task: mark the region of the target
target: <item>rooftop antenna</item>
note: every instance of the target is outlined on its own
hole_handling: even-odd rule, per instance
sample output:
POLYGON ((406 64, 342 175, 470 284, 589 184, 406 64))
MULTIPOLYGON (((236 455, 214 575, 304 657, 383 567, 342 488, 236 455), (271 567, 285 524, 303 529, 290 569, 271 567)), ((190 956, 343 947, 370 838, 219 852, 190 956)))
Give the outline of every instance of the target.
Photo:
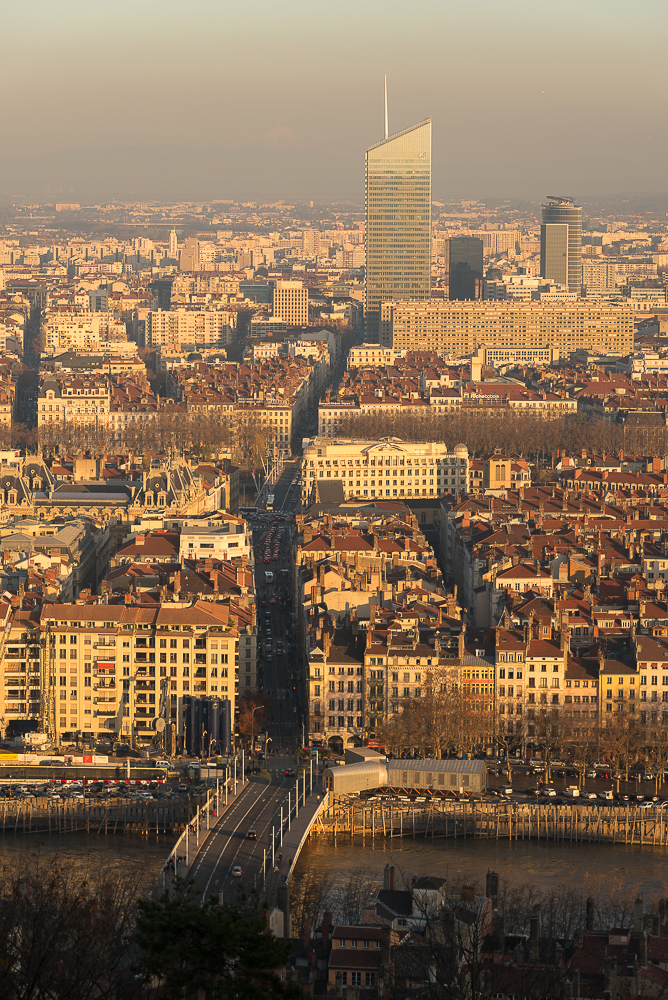
POLYGON ((388 109, 387 86, 387 73, 384 76, 384 129, 385 129, 384 133, 385 139, 388 139, 389 134, 388 119, 388 109))

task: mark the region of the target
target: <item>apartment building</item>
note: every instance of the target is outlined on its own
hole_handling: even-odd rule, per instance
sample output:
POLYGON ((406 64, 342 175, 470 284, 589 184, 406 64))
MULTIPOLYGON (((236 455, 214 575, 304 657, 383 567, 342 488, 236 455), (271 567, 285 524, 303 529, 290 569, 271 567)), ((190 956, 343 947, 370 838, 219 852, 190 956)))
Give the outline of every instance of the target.
POLYGON ((282 320, 290 326, 308 326, 308 288, 304 287, 301 281, 277 280, 273 292, 273 318, 282 320))
POLYGON ((565 683, 569 649, 567 637, 564 633, 555 633, 550 623, 527 626, 523 630, 500 626, 496 631, 495 666, 495 701, 498 724, 502 732, 510 733, 526 724, 527 737, 538 735, 541 724, 556 717, 565 704, 565 683))
POLYGON ((43 378, 38 395, 37 407, 38 429, 47 424, 57 422, 61 424, 76 422, 104 426, 108 423, 111 406, 111 379, 101 372, 78 376, 52 375, 43 378))
POLYGON ((167 603, 159 606, 62 604, 43 607, 39 618, 39 636, 44 640, 41 655, 45 724, 56 740, 72 740, 78 732, 85 737, 108 735, 145 740, 152 738, 158 717, 176 725, 178 735, 183 736, 185 695, 212 695, 230 700, 233 719, 237 689, 240 639, 253 640, 249 629, 245 635, 226 607, 198 600, 184 605, 167 603))
POLYGON ((585 288, 587 296, 596 295, 605 295, 616 291, 617 275, 617 261, 613 258, 603 258, 599 256, 582 256, 582 284, 585 288))
POLYGON ((21 596, 10 600, 4 597, 0 604, 0 646, 2 677, 0 689, 0 716, 4 735, 17 735, 25 731, 26 721, 35 722, 40 718, 44 705, 44 690, 40 657, 40 645, 39 604, 21 596))
POLYGON ((567 357, 578 350, 594 350, 613 355, 627 355, 633 348, 634 320, 630 306, 583 302, 548 305, 524 302, 447 302, 433 300, 429 302, 386 302, 381 308, 380 342, 382 346, 398 349, 431 350, 459 357, 474 353, 481 344, 487 348, 534 349, 557 348, 560 357, 567 357))
POLYGON ((70 350, 93 352, 103 350, 106 343, 127 341, 126 325, 110 313, 98 312, 92 313, 86 310, 80 312, 74 311, 52 312, 47 313, 42 325, 45 353, 51 355, 70 350))
POLYGON ((379 498, 392 498, 437 496, 448 491, 468 491, 469 463, 468 450, 465 445, 457 445, 451 453, 445 445, 434 442, 414 443, 391 438, 374 442, 359 440, 317 437, 304 444, 302 464, 303 484, 301 501, 305 504, 313 503, 317 481, 322 480, 336 480, 342 484, 344 497, 379 498))
POLYGON ((405 352, 397 351, 391 347, 385 347, 378 344, 365 344, 357 346, 352 346, 348 354, 347 365, 348 368, 371 367, 390 365, 394 364, 396 358, 404 356, 405 352))
POLYGON ((146 314, 145 327, 145 337, 146 347, 162 347, 178 343, 195 351, 199 348, 226 347, 235 341, 236 333, 237 313, 230 310, 208 309, 188 310, 183 309, 150 311, 146 314))

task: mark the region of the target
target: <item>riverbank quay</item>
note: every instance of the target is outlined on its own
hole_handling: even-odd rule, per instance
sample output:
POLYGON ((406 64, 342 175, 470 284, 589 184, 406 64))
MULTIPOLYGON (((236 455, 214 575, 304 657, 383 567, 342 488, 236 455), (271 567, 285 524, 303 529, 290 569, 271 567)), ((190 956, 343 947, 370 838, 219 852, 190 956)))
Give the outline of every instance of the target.
POLYGON ((184 830, 204 800, 205 796, 191 796, 188 800, 138 802, 133 799, 116 798, 111 802, 101 803, 97 800, 51 801, 44 799, 0 800, 0 834, 22 833, 67 834, 78 832, 105 834, 130 833, 144 835, 177 834, 184 830))
POLYGON ((400 838, 423 838, 539 840, 559 842, 668 846, 668 810, 635 806, 586 805, 575 802, 569 804, 457 801, 404 802, 397 800, 373 801, 350 797, 330 796, 326 806, 320 811, 311 828, 311 835, 336 837, 349 836, 400 838))

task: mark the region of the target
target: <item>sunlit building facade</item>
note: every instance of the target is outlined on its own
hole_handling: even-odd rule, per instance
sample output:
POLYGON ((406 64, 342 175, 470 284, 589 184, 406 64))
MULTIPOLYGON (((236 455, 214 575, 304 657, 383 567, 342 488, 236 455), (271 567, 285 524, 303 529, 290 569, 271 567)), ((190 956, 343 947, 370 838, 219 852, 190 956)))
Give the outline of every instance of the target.
POLYGON ((377 341, 379 333, 380 307, 382 302, 394 300, 426 301, 430 296, 431 239, 431 118, 374 144, 366 153, 365 190, 366 208, 366 263, 365 288, 366 340, 377 341))

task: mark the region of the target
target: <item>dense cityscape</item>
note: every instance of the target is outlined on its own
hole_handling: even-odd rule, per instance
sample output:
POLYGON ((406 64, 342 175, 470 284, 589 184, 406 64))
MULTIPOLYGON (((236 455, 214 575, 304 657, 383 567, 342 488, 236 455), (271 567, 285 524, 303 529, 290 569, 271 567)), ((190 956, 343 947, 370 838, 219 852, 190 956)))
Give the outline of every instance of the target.
MULTIPOLYGON (((66 68, 75 18, 43 10, 27 63, 43 87, 66 81, 81 103, 46 117, 25 76, 25 114, 15 104, 11 153, 0 161, 0 1000, 302 1000, 306 996, 375 1000, 661 1000, 668 991, 668 594, 668 199, 657 180, 643 101, 616 157, 610 152, 639 68, 630 42, 627 84, 611 70, 626 16, 592 32, 591 11, 581 11, 590 82, 602 71, 616 115, 574 113, 567 81, 550 76, 561 56, 581 60, 570 40, 558 54, 541 10, 544 69, 523 67, 521 95, 511 54, 529 57, 535 24, 488 10, 470 54, 450 52, 451 68, 480 64, 464 103, 435 96, 436 34, 424 43, 424 69, 404 50, 419 90, 391 55, 373 120, 360 105, 367 77, 324 80, 329 57, 345 70, 371 29, 361 8, 355 39, 341 35, 336 15, 300 48, 300 88, 289 85, 297 11, 258 12, 250 36, 237 11, 227 11, 222 109, 229 140, 205 146, 217 71, 208 55, 225 18, 203 0, 196 40, 184 18, 180 51, 170 4, 152 21, 152 2, 129 21, 87 35, 99 43, 66 68), (114 101, 98 79, 113 36, 114 101), (504 71, 489 76, 488 53, 506 55, 504 71), (167 78, 153 51, 176 53, 167 78), (140 84, 131 50, 146 56, 140 84), (252 37, 253 63, 238 62, 252 37)), ((389 10, 377 40, 414 36, 416 11, 401 25, 389 10)), ((451 9, 447 45, 470 15, 451 9)), ((9 38, 18 35, 24 14, 8 13, 9 38)))

